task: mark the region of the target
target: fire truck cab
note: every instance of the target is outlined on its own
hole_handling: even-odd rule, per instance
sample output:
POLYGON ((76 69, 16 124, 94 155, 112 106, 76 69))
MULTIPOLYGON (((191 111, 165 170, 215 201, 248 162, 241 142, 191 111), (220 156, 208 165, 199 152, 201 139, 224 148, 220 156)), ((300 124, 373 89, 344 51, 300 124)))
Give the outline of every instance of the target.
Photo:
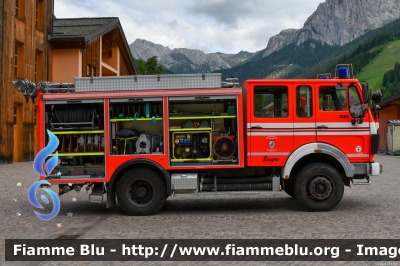
MULTIPOLYGON (((171 75, 75 78, 75 84, 32 83, 20 81, 13 83, 28 99, 37 97, 39 126, 40 148, 44 148, 50 141, 58 142, 57 148, 47 155, 58 158, 58 163, 52 172, 40 178, 59 186, 59 195, 75 190, 79 192, 84 185, 89 192, 90 201, 106 202, 108 207, 119 204, 125 212, 131 215, 144 215, 153 214, 160 210, 167 198, 172 195, 195 193, 200 195, 261 193, 274 195, 283 191, 292 196, 308 211, 329 211, 341 201, 345 185, 356 184, 371 184, 370 176, 378 176, 382 170, 381 165, 373 160, 378 150, 379 136, 377 131, 379 125, 368 104, 368 86, 349 76, 350 67, 338 68, 341 77, 326 79, 246 80, 241 88, 235 87, 236 79, 221 84, 221 74, 171 75)), ((373 95, 376 104, 380 102, 379 92, 373 95)))

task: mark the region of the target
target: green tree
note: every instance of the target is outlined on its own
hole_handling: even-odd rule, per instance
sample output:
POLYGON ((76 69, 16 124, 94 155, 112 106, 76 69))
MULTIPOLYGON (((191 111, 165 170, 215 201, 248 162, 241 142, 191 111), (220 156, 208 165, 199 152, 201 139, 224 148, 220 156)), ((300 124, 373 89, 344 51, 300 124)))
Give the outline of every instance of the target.
POLYGON ((382 92, 384 97, 388 97, 395 94, 400 92, 400 64, 399 62, 395 64, 394 69, 387 71, 384 75, 383 79, 383 83, 384 89, 383 87, 382 92))
POLYGON ((137 66, 137 70, 139 75, 145 75, 146 73, 146 69, 145 62, 141 57, 138 61, 137 66))
POLYGON ((153 56, 146 61, 141 58, 139 59, 137 64, 137 68, 139 75, 148 75, 161 74, 164 70, 163 66, 159 64, 156 56, 153 56))

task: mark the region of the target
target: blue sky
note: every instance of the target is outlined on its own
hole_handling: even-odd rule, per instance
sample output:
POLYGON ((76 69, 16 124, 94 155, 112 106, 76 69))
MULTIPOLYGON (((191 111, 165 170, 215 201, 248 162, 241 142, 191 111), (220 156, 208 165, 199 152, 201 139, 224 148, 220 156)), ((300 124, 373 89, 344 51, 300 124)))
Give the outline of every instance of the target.
POLYGON ((293 28, 301 28, 306 20, 317 8, 323 0, 238 0, 120 0, 55 0, 55 14, 56 18, 89 17, 119 17, 127 39, 130 44, 137 38, 143 39, 172 48, 182 48, 199 49, 207 53, 215 52, 236 53, 242 50, 252 52, 263 49, 267 46, 269 38, 284 29, 293 28))

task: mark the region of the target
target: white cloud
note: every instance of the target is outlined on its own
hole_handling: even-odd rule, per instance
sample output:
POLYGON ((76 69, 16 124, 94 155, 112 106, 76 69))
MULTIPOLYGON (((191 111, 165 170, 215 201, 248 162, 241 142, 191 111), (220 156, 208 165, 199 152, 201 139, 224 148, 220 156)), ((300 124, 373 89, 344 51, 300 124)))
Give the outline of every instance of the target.
POLYGON ((198 49, 208 52, 215 52, 236 53, 242 50, 254 52, 265 48, 270 37, 287 28, 301 28, 306 20, 316 9, 322 0, 281 0, 277 1, 267 0, 149 0, 123 0, 119 1, 103 0, 91 0, 87 1, 77 0, 56 0, 55 5, 55 14, 57 18, 98 17, 119 17, 128 42, 131 43, 138 38, 173 48, 183 48, 198 49))

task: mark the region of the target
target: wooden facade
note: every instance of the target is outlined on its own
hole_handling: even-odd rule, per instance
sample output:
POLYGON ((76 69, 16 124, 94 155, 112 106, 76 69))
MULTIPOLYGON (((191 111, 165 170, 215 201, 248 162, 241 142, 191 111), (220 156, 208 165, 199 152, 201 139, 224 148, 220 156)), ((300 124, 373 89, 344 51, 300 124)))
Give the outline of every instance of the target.
POLYGON ((101 63, 100 54, 101 40, 99 39, 90 44, 88 48, 84 50, 82 58, 82 72, 81 76, 83 77, 88 76, 100 76, 101 63))
POLYGON ((382 101, 379 105, 381 106, 379 121, 380 126, 379 131, 380 136, 381 136, 380 140, 380 144, 379 148, 382 152, 386 150, 386 143, 385 128, 386 123, 390 120, 400 120, 400 93, 398 93, 382 100, 382 101))
POLYGON ((49 74, 49 47, 47 43, 47 36, 51 32, 53 8, 53 1, 39 0, 1 0, 2 4, 0 7, 0 106, 1 110, 0 115, 0 164, 33 160, 37 150, 35 138, 36 108, 33 102, 26 103, 25 99, 22 94, 17 91, 11 83, 12 80, 25 79, 32 81, 48 80, 49 74))
POLYGON ((36 125, 36 108, 35 103, 25 101, 23 95, 14 88, 10 81, 21 79, 32 81, 73 82, 74 77, 101 76, 136 75, 136 70, 130 50, 118 18, 53 19, 53 12, 54 0, 1 0, 2 4, 0 8, 0 150, 0 164, 33 160, 38 151, 38 145, 36 125))
POLYGON ((50 70, 50 80, 56 82, 64 82, 73 83, 75 77, 101 76, 113 76, 136 75, 137 73, 131 53, 120 23, 117 17, 108 17, 104 18, 90 18, 54 19, 53 33, 48 40, 51 47, 50 70))

